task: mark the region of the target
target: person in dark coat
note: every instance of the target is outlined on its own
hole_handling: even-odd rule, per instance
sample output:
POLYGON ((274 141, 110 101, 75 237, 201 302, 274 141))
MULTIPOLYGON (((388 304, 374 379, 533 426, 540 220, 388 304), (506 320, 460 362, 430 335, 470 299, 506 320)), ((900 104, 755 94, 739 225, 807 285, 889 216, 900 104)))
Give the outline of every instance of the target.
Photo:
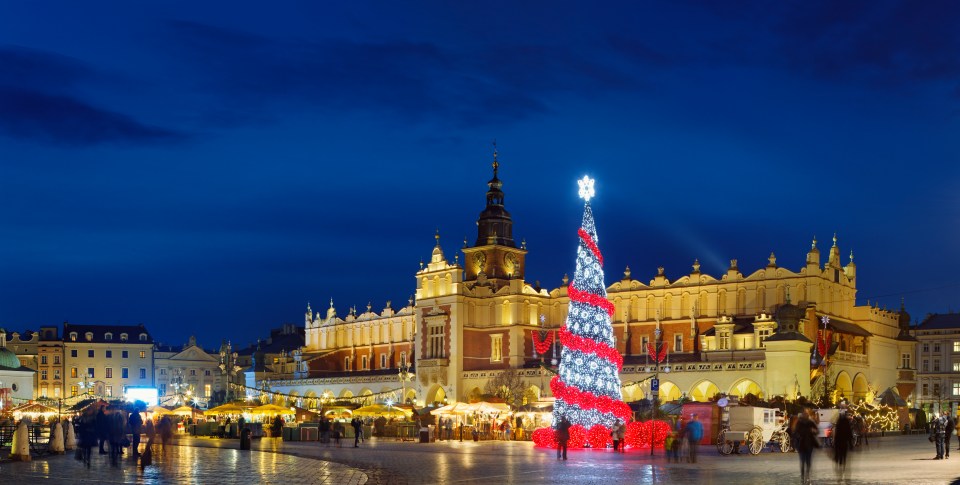
POLYGON ((128 420, 129 429, 132 437, 132 446, 133 456, 139 455, 139 446, 141 439, 141 434, 143 427, 143 421, 138 409, 134 409, 131 413, 128 420))
POLYGON ((95 428, 97 436, 99 440, 99 454, 105 454, 109 453, 104 448, 104 443, 109 441, 109 418, 105 412, 103 407, 99 407, 95 420, 95 428))
MULTIPOLYGON (((801 479, 803 483, 807 483, 810 479, 810 475, 813 449, 820 446, 817 438, 818 430, 816 424, 807 413, 801 413, 795 423, 793 432, 796 440, 796 448, 800 459, 801 475, 801 479)), ((812 414, 812 411, 807 412, 812 414)))
POLYGON ((946 418, 945 437, 945 444, 944 448, 945 458, 948 459, 949 457, 950 444, 951 438, 955 430, 957 423, 953 416, 948 413, 945 413, 946 418))
POLYGON ((362 421, 358 418, 354 418, 351 420, 351 424, 354 430, 355 436, 355 448, 358 447, 360 439, 362 435, 362 421))
POLYGON ((833 430, 833 437, 834 459, 837 466, 840 479, 843 480, 845 475, 846 460, 848 452, 853 445, 853 436, 852 423, 845 409, 842 409, 833 430))
POLYGON ((557 451, 557 459, 560 460, 562 455, 562 460, 567 460, 567 456, 568 442, 570 437, 569 430, 572 425, 564 415, 557 427, 556 434, 558 444, 557 451))
POLYGON ((79 421, 78 431, 79 439, 79 447, 81 451, 81 457, 87 468, 90 468, 92 448, 97 445, 98 438, 97 425, 97 415, 92 412, 88 412, 81 417, 79 421))

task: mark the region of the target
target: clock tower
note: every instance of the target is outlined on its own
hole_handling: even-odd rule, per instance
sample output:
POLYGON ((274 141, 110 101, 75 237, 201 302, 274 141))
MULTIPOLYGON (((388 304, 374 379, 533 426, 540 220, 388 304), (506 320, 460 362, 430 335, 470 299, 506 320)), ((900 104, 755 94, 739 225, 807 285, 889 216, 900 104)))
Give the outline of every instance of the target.
POLYGON ((524 275, 526 248, 522 245, 518 248, 513 238, 512 230, 513 220, 504 206, 504 194, 502 190, 502 182, 498 177, 499 163, 496 148, 494 148, 493 161, 493 178, 487 183, 486 204, 477 221, 478 235, 474 247, 463 246, 464 256, 465 281, 488 280, 492 279, 499 280, 523 279, 524 275))

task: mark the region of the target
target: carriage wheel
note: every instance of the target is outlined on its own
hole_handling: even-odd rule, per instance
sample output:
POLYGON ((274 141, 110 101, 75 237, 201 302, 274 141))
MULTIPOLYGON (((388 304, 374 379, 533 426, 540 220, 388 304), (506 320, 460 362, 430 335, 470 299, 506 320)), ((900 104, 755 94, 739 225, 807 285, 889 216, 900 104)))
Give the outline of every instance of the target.
POLYGON ((779 432, 779 448, 782 453, 786 453, 792 450, 789 435, 785 432, 779 432))
POLYGON ((725 431, 721 431, 718 436, 717 441, 717 448, 719 452, 723 455, 728 455, 732 453, 733 449, 733 443, 725 439, 725 431))
POLYGON ((758 426, 753 427, 747 435, 747 442, 750 453, 757 456, 762 450, 764 444, 762 428, 758 426))

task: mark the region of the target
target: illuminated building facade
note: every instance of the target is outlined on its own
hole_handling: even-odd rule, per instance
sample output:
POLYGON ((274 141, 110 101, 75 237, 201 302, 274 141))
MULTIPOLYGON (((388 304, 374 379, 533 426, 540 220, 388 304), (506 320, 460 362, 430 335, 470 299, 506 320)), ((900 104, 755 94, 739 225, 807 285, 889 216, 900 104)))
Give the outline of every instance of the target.
MULTIPOLYGON (((902 312, 855 304, 857 271, 852 254, 844 266, 836 236, 823 264, 815 239, 808 249, 804 266, 796 270, 780 267, 772 253, 766 266, 744 274, 734 259, 725 273, 716 277, 702 272, 696 260, 690 273, 671 281, 661 267, 648 283, 633 279, 630 269, 608 287, 608 298, 615 306, 613 322, 617 348, 624 356, 622 376, 624 400, 631 401, 649 396, 649 388, 640 383, 654 372, 644 350, 657 329, 669 348, 670 374, 660 373, 659 399, 667 401, 685 396, 703 402, 718 394, 798 397, 864 400, 893 387, 906 399, 913 391, 914 375, 901 364, 912 357, 916 347, 902 327, 902 312)), ((401 366, 412 365, 413 379, 404 385, 405 401, 413 397, 419 404, 470 399, 484 393, 487 381, 507 369, 515 369, 528 384, 532 395, 546 395, 549 378, 539 368, 531 331, 558 328, 565 322, 568 303, 566 276, 561 287, 549 290, 526 281, 526 243, 514 240, 512 218, 506 208, 496 153, 484 208, 477 221, 478 235, 472 246, 466 241, 452 262, 441 247, 439 233, 429 261, 416 272, 416 296, 403 308, 393 309, 389 303, 380 313, 351 311, 341 318, 332 303, 324 317, 308 308, 302 360, 308 366, 295 378, 278 378, 270 383, 275 391, 306 398, 376 395, 401 388, 401 366)), ((556 354, 553 348, 544 359, 548 364, 556 354)))

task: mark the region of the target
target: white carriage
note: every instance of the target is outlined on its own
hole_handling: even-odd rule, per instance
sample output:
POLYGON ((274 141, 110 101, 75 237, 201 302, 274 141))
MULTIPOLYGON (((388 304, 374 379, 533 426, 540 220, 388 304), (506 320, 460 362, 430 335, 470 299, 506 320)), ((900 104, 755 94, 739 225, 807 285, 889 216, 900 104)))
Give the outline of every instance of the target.
POLYGON ((732 406, 728 408, 729 416, 728 425, 719 434, 717 440, 717 447, 719 452, 724 455, 732 454, 740 444, 745 445, 751 454, 756 455, 760 453, 766 444, 771 442, 782 452, 788 452, 791 448, 787 423, 782 412, 776 409, 763 408, 750 406, 732 406))

